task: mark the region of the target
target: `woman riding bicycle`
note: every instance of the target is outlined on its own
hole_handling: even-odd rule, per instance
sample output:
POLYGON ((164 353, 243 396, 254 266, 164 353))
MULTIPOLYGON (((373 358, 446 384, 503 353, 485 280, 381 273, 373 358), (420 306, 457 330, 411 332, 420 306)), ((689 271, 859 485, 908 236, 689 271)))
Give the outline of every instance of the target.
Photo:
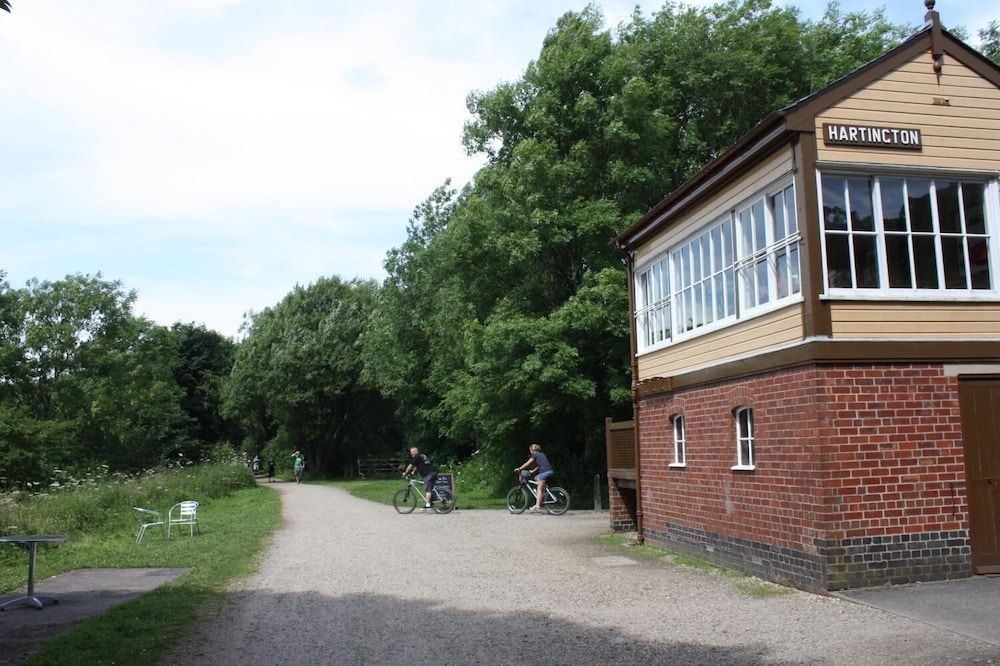
POLYGON ((533 467, 530 471, 537 472, 535 479, 537 484, 536 493, 536 505, 529 510, 532 512, 540 512, 542 509, 542 505, 545 489, 546 481, 554 475, 554 471, 548 458, 541 450, 540 444, 532 443, 529 447, 530 457, 525 463, 514 469, 515 473, 533 467))

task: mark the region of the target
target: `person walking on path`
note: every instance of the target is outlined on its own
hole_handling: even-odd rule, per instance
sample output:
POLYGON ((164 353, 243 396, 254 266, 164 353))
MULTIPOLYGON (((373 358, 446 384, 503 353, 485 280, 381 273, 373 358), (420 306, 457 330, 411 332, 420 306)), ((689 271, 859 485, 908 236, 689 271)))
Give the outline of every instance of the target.
POLYGON ((431 509, 432 497, 432 491, 438 472, 426 455, 420 452, 418 448, 412 447, 410 451, 411 458, 403 474, 404 477, 409 476, 414 470, 420 475, 424 483, 425 497, 425 510, 431 509))
POLYGON ((275 473, 276 465, 274 460, 270 459, 267 464, 267 468, 268 482, 274 482, 275 478, 275 473))
POLYGON ((298 449, 291 455, 294 459, 293 468, 296 483, 300 483, 302 474, 305 466, 305 459, 303 454, 298 449))
POLYGON ((541 450, 540 444, 532 443, 529 447, 530 457, 525 463, 520 466, 515 468, 514 472, 519 472, 530 467, 532 472, 537 472, 535 477, 536 483, 536 505, 529 511, 536 513, 541 511, 546 481, 554 475, 554 471, 548 458, 541 450))

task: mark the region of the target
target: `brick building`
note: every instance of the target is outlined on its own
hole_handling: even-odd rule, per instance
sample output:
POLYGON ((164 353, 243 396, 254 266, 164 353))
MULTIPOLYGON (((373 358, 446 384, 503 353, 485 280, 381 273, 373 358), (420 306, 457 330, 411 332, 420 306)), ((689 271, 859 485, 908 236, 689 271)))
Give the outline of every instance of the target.
POLYGON ((772 114, 698 175, 677 189, 616 240, 629 262, 636 434, 609 422, 609 467, 613 527, 638 529, 646 540, 776 581, 817 590, 950 578, 1000 571, 1000 254, 996 240, 1000 234, 1000 68, 942 29, 933 7, 922 29, 890 52, 811 96, 772 114))

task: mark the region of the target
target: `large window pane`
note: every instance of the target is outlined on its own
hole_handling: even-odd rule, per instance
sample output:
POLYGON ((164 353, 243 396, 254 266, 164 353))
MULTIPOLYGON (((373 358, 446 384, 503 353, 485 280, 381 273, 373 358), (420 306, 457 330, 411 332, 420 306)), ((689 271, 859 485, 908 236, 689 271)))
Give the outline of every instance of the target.
POLYGON ((784 192, 780 192, 771 198, 771 203, 772 215, 774 222, 774 240, 777 241, 786 237, 786 226, 784 206, 784 192))
POLYGON ((909 240, 906 235, 886 235, 886 256, 890 288, 912 288, 912 280, 910 262, 909 240))
POLYGON ((973 289, 990 289, 991 285, 988 246, 988 241, 984 238, 968 238, 968 252, 973 289))
POLYGON ((723 248, 722 243, 722 227, 716 227, 711 231, 712 253, 715 271, 721 270, 722 266, 722 252, 723 248))
POLYGON ((916 288, 921 289, 938 289, 937 265, 937 253, 935 239, 931 236, 914 236, 912 240, 913 246, 916 288))
POLYGON ((880 194, 884 229, 888 231, 907 231, 903 186, 903 180, 897 179, 881 178, 880 183, 880 194))
POLYGON ((742 243, 740 250, 741 256, 746 256, 753 253, 753 230, 750 210, 746 209, 739 213, 739 217, 742 243))
POLYGON ((726 315, 726 300, 724 288, 724 276, 721 274, 717 274, 714 279, 715 307, 715 319, 723 319, 726 315))
POLYGON ((966 228, 966 233, 973 234, 986 234, 986 228, 984 208, 985 195, 983 185, 976 183, 962 183, 962 198, 964 207, 966 228))
POLYGON ((835 177, 823 176, 822 181, 824 228, 828 230, 847 230, 847 218, 846 205, 844 197, 844 179, 835 177))
POLYGON ((731 268, 725 272, 725 288, 727 315, 733 315, 736 311, 735 278, 735 270, 731 268))
POLYGON ((752 210, 754 221, 754 250, 761 250, 767 246, 767 237, 765 229, 766 222, 764 212, 764 201, 761 199, 753 205, 752 210))
POLYGON ((879 288, 878 258, 876 248, 877 237, 873 235, 854 235, 855 287, 860 288, 879 288))
POLYGON ((968 288, 966 276, 965 251, 965 244, 962 237, 944 236, 941 238, 942 254, 944 266, 945 285, 947 289, 964 289, 968 288))
POLYGON ((940 233, 962 233, 962 229, 959 208, 959 190, 957 182, 937 181, 935 183, 939 229, 940 233))
POLYGON ((849 236, 845 234, 827 234, 826 238, 828 283, 831 288, 852 288, 849 249, 849 236))
POLYGON ((848 184, 851 225, 851 229, 855 231, 874 231, 874 217, 872 207, 871 179, 849 178, 848 184))
POLYGON ((726 221, 723 225, 722 231, 724 251, 724 259, 725 265, 729 266, 733 264, 734 260, 734 250, 732 236, 732 221, 726 221))
POLYGON ((930 181, 925 179, 907 179, 907 186, 908 204, 910 219, 910 230, 918 232, 933 232, 933 225, 930 198, 930 181))
POLYGON ((775 256, 776 262, 776 286, 777 292, 776 297, 779 299, 787 297, 789 293, 788 258, 788 253, 786 249, 780 249, 775 256))
POLYGON ((771 301, 768 278, 768 261, 766 258, 758 261, 755 268, 756 272, 756 284, 757 294, 756 301, 758 305, 771 301))
POLYGON ((786 222, 788 236, 798 232, 796 205, 794 195, 793 188, 787 188, 785 191, 785 207, 787 223, 786 222))
POLYGON ((792 294, 797 294, 801 291, 799 267, 799 250, 797 244, 792 247, 790 254, 790 290, 792 294))

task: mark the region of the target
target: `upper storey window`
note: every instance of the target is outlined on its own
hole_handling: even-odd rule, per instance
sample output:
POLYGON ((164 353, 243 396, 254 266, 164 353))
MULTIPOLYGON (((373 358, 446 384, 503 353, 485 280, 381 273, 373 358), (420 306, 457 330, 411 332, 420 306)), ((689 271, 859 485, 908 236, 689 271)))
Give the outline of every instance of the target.
POLYGON ((671 247, 636 271, 636 326, 639 351, 648 351, 702 331, 779 305, 799 295, 799 236, 793 187, 786 183, 757 194, 727 214, 709 223, 694 235, 671 247))
POLYGON ((991 243, 990 200, 997 197, 994 184, 962 179, 889 176, 851 176, 823 174, 821 191, 827 292, 834 295, 845 290, 864 290, 872 294, 900 295, 904 293, 935 298, 980 294, 997 290, 997 279, 991 268, 995 252, 991 243))

